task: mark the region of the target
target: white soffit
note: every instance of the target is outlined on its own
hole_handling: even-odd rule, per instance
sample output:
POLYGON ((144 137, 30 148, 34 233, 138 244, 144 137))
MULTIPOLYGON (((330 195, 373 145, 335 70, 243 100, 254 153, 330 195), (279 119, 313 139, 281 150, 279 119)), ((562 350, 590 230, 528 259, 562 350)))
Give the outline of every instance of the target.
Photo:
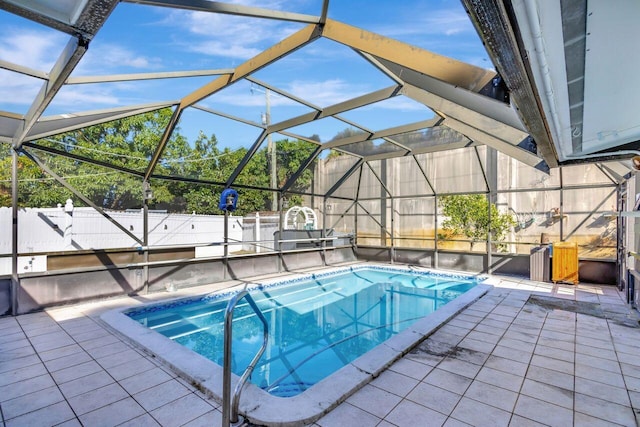
POLYGON ((542 104, 556 150, 560 161, 564 160, 573 153, 571 135, 570 111, 567 84, 562 25, 562 19, 559 1, 533 0, 514 0, 514 9, 532 71, 540 100, 542 104))
POLYGON ((585 153, 613 148, 640 139, 640 118, 637 105, 640 98, 640 56, 638 52, 638 44, 640 40, 640 0, 616 0, 615 2, 593 1, 588 2, 586 55, 585 56, 585 70, 584 119, 582 148, 585 153))

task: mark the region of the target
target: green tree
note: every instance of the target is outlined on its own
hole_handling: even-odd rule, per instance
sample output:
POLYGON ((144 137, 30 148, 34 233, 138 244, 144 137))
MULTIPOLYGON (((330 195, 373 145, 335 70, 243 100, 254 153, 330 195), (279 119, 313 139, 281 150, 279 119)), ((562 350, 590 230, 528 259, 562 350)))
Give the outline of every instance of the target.
MULTIPOLYGON (((63 155, 51 154, 29 147, 25 149, 41 160, 58 175, 97 205, 109 209, 136 208, 142 206, 142 181, 140 177, 117 170, 121 168, 142 172, 146 170, 172 114, 171 108, 156 111, 72 131, 36 141, 36 145, 62 151, 76 157, 72 158, 63 155), (97 161, 114 167, 98 166, 82 159, 97 161)), ((68 190, 59 184, 25 156, 21 155, 19 159, 19 206, 47 207, 62 203, 68 198, 73 198, 79 205, 83 204, 68 190)), ((186 139, 177 130, 168 141, 162 158, 180 158, 188 155, 191 150, 186 139)), ((154 203, 171 202, 175 197, 168 185, 161 182, 153 187, 154 203)), ((4 148, 0 155, 0 174, 3 184, 10 183, 11 157, 4 148)), ((160 161, 153 173, 172 174, 172 164, 160 161)), ((6 192, 5 184, 0 192, 6 192)))
MULTIPOLYGON (((130 170, 142 173, 146 171, 172 115, 172 109, 163 109, 69 132, 33 142, 38 146, 63 152, 65 154, 54 154, 30 147, 25 148, 95 204, 104 208, 118 210, 142 207, 142 178, 122 170, 130 170)), ((215 136, 201 133, 191 145, 183 136, 177 126, 166 145, 154 170, 151 184, 154 196, 149 206, 176 212, 196 212, 202 214, 220 214, 218 207, 219 197, 229 178, 246 155, 247 149, 243 147, 233 150, 227 147, 221 149, 215 136), (175 179, 183 177, 207 181, 210 184, 196 184, 175 179)), ((19 178, 19 206, 51 207, 71 197, 79 207, 82 202, 22 153, 18 158, 19 178)), ((269 177, 266 148, 262 148, 246 165, 237 181, 251 188, 238 188, 241 199, 237 215, 266 209, 270 202, 269 177)), ((316 148, 315 144, 302 141, 285 139, 277 142, 277 185, 282 186, 301 167, 316 148)), ((10 144, 0 143, 0 205, 11 206, 11 172, 12 160, 10 144)), ((291 190, 304 191, 310 187, 313 177, 313 164, 298 177, 291 190)))
POLYGON ((438 201, 443 213, 447 218, 442 225, 444 229, 454 234, 463 235, 470 240, 470 249, 473 250, 474 244, 486 240, 490 229, 492 241, 497 242, 503 241, 509 229, 517 224, 510 213, 501 213, 495 204, 491 204, 491 215, 489 220, 489 203, 486 196, 481 194, 473 194, 471 195, 449 195, 441 196, 438 201))

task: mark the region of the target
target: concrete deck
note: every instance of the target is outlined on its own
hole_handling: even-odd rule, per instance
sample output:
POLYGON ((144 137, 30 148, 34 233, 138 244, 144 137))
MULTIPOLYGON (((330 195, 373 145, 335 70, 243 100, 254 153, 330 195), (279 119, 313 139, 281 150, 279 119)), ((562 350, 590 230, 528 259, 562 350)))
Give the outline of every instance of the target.
MULTIPOLYGON (((490 279, 494 289, 462 312, 381 375, 313 425, 318 426, 535 426, 540 425, 563 426, 636 426, 640 407, 640 332, 637 313, 625 304, 623 295, 613 287, 592 285, 555 285, 495 276, 490 279)), ((159 362, 121 339, 99 320, 100 313, 132 301, 127 297, 48 310, 44 312, 0 319, 0 426, 73 425, 96 426, 220 426, 221 414, 219 403, 208 398, 159 362)), ((134 298, 142 302, 177 296, 165 293, 134 298)), ((201 287, 179 292, 203 293, 212 290, 201 287)))

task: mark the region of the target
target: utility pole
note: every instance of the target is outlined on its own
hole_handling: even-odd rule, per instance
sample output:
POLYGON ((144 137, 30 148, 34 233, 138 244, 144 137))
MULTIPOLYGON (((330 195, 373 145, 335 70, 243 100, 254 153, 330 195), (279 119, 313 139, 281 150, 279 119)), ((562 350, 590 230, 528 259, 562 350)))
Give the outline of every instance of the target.
MULTIPOLYGON (((277 155, 276 148, 273 143, 271 133, 267 134, 267 151, 270 174, 270 186, 273 190, 277 188, 277 176, 276 171, 277 155)), ((270 108, 270 90, 265 88, 266 104, 266 112, 262 119, 263 125, 269 127, 271 123, 270 108)), ((271 211, 278 211, 277 202, 277 192, 273 191, 271 199, 271 211)))

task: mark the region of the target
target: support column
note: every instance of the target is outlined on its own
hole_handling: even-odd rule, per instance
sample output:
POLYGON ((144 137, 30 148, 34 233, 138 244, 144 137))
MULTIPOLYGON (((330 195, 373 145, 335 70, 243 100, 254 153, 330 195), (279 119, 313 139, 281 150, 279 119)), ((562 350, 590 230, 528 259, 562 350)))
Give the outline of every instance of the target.
POLYGON ((12 248, 11 301, 11 305, 12 315, 15 316, 18 314, 18 292, 20 284, 20 280, 18 274, 18 152, 14 149, 12 152, 12 179, 11 183, 12 189, 12 248))
POLYGON ((148 264, 149 260, 149 252, 148 247, 149 243, 148 234, 149 225, 148 224, 148 200, 144 197, 143 204, 143 266, 143 291, 146 295, 148 293, 149 285, 149 268, 148 264))
POLYGON ((65 220, 63 236, 63 240, 64 250, 69 250, 73 249, 73 213, 74 207, 72 199, 67 199, 64 208, 65 216, 65 220))
POLYGON ((497 207, 498 169, 497 150, 487 146, 486 157, 486 169, 484 172, 489 193, 488 196, 488 213, 489 227, 487 241, 487 266, 486 270, 489 274, 493 273, 492 246, 492 230, 491 226, 492 222, 491 213, 491 206, 496 205, 497 207))
POLYGON ((261 234, 260 226, 261 228, 260 220, 260 216, 259 212, 256 211, 255 216, 255 225, 254 240, 257 242, 255 246, 256 253, 262 253, 261 234))

